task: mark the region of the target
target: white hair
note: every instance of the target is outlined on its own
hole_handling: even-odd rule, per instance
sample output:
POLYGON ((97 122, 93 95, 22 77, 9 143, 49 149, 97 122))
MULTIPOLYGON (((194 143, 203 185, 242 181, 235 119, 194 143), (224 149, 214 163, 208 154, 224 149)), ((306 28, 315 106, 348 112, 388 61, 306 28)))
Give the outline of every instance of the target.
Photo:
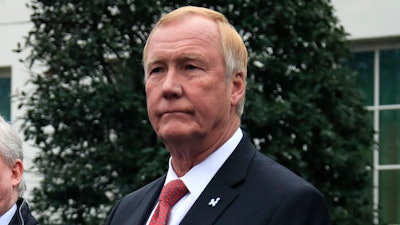
MULTIPOLYGON (((1 158, 5 164, 11 167, 15 164, 18 159, 23 161, 22 141, 15 129, 8 123, 4 119, 0 114, 0 154, 1 158)), ((26 187, 24 181, 19 182, 18 191, 20 197, 23 193, 26 187)))

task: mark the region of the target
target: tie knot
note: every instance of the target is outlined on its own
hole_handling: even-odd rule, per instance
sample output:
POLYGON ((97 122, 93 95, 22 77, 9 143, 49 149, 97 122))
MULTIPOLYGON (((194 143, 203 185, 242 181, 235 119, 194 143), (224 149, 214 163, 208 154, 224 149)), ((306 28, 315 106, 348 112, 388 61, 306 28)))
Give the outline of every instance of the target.
POLYGON ((171 206, 173 205, 180 199, 188 192, 188 190, 185 185, 180 179, 176 179, 167 183, 163 188, 161 192, 159 201, 161 202, 165 202, 171 206))

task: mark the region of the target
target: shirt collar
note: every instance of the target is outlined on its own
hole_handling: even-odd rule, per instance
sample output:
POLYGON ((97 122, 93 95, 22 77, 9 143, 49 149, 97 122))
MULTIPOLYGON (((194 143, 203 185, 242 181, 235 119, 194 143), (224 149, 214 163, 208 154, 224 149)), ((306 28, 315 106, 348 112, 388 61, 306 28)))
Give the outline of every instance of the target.
MULTIPOLYGON (((201 162, 189 170, 184 176, 180 178, 185 184, 191 194, 197 199, 214 176, 220 168, 232 153, 243 137, 243 133, 239 127, 231 138, 227 140, 224 144, 211 154, 201 162)), ((170 181, 178 178, 178 177, 172 167, 170 157, 169 163, 169 167, 164 185, 170 181)))
POLYGON ((17 206, 15 203, 11 208, 2 215, 0 217, 0 224, 9 224, 14 215, 17 210, 17 206))

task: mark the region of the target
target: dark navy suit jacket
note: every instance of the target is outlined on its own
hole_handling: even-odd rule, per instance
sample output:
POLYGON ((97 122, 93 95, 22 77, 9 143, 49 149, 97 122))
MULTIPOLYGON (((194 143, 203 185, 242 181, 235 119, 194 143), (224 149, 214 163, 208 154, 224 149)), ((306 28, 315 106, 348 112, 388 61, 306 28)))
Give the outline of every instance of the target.
MULTIPOLYGON (((241 141, 232 154, 222 166, 199 197, 183 219, 180 225, 310 225, 330 225, 328 207, 324 198, 320 192, 310 184, 289 170, 257 151, 245 134, 241 141), (213 207, 208 203, 213 199, 220 198, 219 202, 213 207)), ((105 225, 144 225, 157 201, 165 180, 165 175, 145 186, 123 197, 114 207, 107 220, 105 225)))

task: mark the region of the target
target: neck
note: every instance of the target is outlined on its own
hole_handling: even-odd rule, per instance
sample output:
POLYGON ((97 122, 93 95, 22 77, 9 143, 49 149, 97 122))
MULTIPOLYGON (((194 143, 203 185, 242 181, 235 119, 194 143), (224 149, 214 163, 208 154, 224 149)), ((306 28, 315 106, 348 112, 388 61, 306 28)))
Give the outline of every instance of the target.
POLYGON ((174 141, 172 145, 165 142, 168 149, 171 155, 171 160, 172 166, 176 174, 180 177, 185 175, 191 168, 195 166, 201 162, 214 152, 220 147, 230 138, 231 138, 238 128, 239 124, 237 126, 233 126, 229 129, 224 130, 224 131, 217 134, 210 135, 208 134, 203 137, 199 136, 191 139, 190 140, 186 139, 181 142, 174 141))
POLYGON ((4 201, 0 203, 0 216, 7 212, 17 201, 18 199, 18 192, 13 193, 8 199, 3 199, 4 201))

